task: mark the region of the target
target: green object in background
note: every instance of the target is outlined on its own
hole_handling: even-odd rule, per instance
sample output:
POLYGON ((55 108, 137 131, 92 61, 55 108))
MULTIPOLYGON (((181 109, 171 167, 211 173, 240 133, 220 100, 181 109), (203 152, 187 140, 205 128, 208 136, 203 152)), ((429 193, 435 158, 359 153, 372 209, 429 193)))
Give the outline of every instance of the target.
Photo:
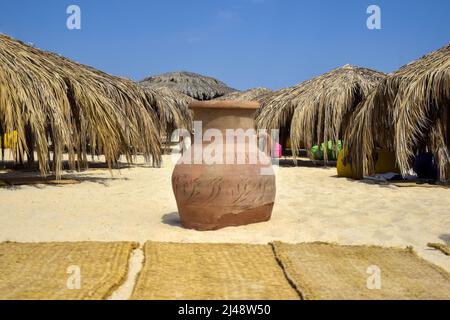
MULTIPOLYGON (((340 150, 341 152, 342 148, 342 141, 338 140, 334 147, 332 141, 328 141, 327 152, 328 160, 337 160, 337 156, 340 150)), ((320 150, 318 145, 313 146, 311 149, 311 156, 312 160, 324 160, 324 153, 325 145, 326 144, 322 143, 320 148, 320 150)))

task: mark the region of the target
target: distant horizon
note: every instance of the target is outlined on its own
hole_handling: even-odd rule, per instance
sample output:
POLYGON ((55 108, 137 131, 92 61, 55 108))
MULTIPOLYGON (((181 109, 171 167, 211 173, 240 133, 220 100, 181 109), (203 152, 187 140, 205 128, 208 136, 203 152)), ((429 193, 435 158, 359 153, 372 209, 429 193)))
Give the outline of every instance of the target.
POLYGON ((218 79, 231 87, 242 91, 257 87, 264 87, 274 90, 292 86, 347 64, 390 73, 415 60, 450 43, 450 19, 446 16, 450 10, 450 0, 424 1, 350 0, 343 3, 328 0, 320 0, 313 3, 290 0, 201 0, 194 2, 172 0, 164 1, 150 1, 136 0, 126 3, 116 0, 94 2, 85 0, 71 1, 65 0, 44 4, 29 0, 3 3, 0 13, 0 32, 43 50, 60 54, 70 59, 113 75, 136 81, 164 73, 181 71, 192 72, 218 79), (81 30, 69 30, 65 24, 69 15, 65 10, 71 5, 78 5, 81 11, 81 30), (379 6, 381 13, 381 30, 370 30, 365 23, 370 15, 366 11, 371 4, 379 6))

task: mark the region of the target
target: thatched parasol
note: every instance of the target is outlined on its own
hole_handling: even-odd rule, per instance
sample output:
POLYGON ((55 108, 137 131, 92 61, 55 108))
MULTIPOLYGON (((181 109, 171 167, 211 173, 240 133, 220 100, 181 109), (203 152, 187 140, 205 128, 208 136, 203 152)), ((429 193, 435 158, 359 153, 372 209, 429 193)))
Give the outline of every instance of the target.
POLYGON ((159 97, 155 94, 146 93, 129 80, 112 76, 89 67, 73 62, 58 55, 37 49, 4 35, 0 35, 0 135, 17 130, 17 143, 13 152, 15 161, 22 161, 26 155, 31 160, 36 150, 41 174, 48 174, 52 162, 54 171, 59 177, 62 167, 63 154, 67 152, 69 156, 69 167, 78 169, 87 165, 87 154, 103 154, 110 168, 116 162, 119 155, 124 154, 129 162, 137 152, 142 152, 146 160, 159 164, 160 160, 159 121, 154 110, 159 97))
POLYGON ((192 129, 193 117, 192 110, 188 109, 189 104, 196 100, 189 96, 165 87, 155 89, 151 89, 143 86, 142 89, 149 94, 159 95, 159 99, 156 99, 155 109, 158 115, 159 119, 160 134, 162 141, 166 146, 170 145, 170 139, 174 129, 184 128, 190 130, 192 129))
POLYGON ((246 101, 262 101, 263 98, 269 94, 272 93, 272 90, 263 87, 260 87, 256 88, 250 89, 241 92, 239 91, 232 92, 220 97, 215 99, 216 100, 225 100, 246 101))
POLYGON ((354 115, 346 134, 346 147, 348 151, 348 158, 355 172, 359 177, 372 174, 374 170, 374 151, 378 146, 395 152, 398 165, 403 175, 407 174, 411 167, 411 162, 416 154, 425 151, 431 151, 438 163, 441 181, 450 178, 450 44, 440 49, 404 66, 397 71, 391 74, 372 92, 354 115))
MULTIPOLYGON (((383 73, 369 69, 346 65, 290 88, 286 88, 268 95, 262 99, 262 106, 256 118, 257 126, 263 129, 273 129, 284 128, 289 131, 294 159, 301 146, 305 146, 308 150, 315 144, 327 143, 327 141, 336 141, 343 138, 343 133, 348 123, 348 119, 356 107, 385 76, 383 73)), ((327 151, 324 156, 327 162, 327 151)))
POLYGON ((173 90, 187 95, 198 100, 210 100, 219 97, 236 90, 227 86, 226 84, 216 79, 190 72, 181 72, 164 73, 160 75, 148 77, 140 82, 140 85, 151 88, 157 88, 166 87, 173 90))

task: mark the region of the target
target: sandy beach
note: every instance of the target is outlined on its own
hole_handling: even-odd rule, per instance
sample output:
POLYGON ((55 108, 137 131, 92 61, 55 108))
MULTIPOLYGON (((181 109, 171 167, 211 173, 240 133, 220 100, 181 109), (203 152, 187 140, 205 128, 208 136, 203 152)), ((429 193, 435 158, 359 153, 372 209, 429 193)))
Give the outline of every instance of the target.
POLYGON ((263 223, 204 232, 184 229, 180 224, 171 185, 172 161, 170 156, 164 156, 163 168, 153 168, 138 164, 132 167, 113 171, 112 175, 107 169, 94 169, 75 175, 83 181, 78 184, 55 186, 41 184, 0 189, 0 241, 38 242, 49 241, 116 241, 120 240, 144 242, 148 240, 182 242, 209 242, 264 243, 276 240, 293 243, 317 241, 335 242, 341 244, 370 244, 388 246, 413 247, 420 256, 450 271, 450 260, 440 252, 426 247, 429 242, 450 242, 450 188, 402 187, 370 184, 336 177, 336 168, 283 166, 277 170, 277 190, 276 201, 271 220, 263 223))

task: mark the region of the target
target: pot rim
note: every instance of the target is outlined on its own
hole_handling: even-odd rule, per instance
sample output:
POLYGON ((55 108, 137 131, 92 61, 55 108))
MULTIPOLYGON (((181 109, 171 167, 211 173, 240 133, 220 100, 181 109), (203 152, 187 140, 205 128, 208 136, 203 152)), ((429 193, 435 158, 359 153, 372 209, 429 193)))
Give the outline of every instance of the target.
POLYGON ((260 106, 258 102, 254 101, 246 101, 224 100, 216 101, 210 100, 212 101, 197 101, 189 103, 189 109, 203 109, 201 108, 210 109, 247 109, 254 110, 259 109, 260 106))

